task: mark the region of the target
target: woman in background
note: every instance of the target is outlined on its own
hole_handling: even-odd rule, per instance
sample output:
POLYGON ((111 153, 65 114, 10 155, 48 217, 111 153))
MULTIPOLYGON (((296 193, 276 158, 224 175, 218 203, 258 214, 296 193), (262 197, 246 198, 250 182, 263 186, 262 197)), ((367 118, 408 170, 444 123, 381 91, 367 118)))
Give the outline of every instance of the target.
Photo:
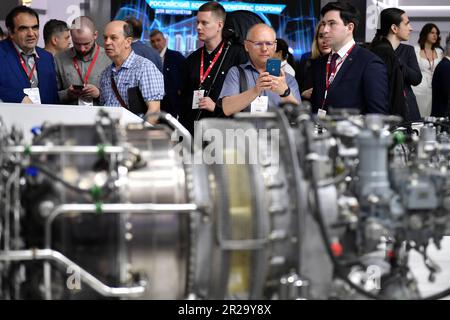
POLYGON ((415 47, 415 50, 417 58, 422 75, 422 80, 421 84, 413 88, 413 90, 416 96, 420 113, 422 117, 427 117, 431 115, 432 99, 432 79, 435 68, 442 59, 443 57, 443 51, 440 45, 440 41, 441 41, 439 28, 434 23, 428 23, 421 30, 418 43, 420 45, 415 47))
POLYGON ((323 32, 324 26, 321 22, 316 27, 314 38, 311 49, 311 56, 307 58, 301 60, 298 66, 296 78, 301 92, 302 102, 308 101, 311 99, 313 83, 312 85, 312 78, 310 74, 311 68, 312 63, 322 56, 328 55, 331 51, 331 49, 325 41, 323 32))
POLYGON ((278 38, 276 39, 277 43, 276 50, 274 58, 278 58, 282 61, 281 65, 281 69, 286 73, 288 73, 294 77, 295 77, 295 68, 294 70, 295 63, 293 55, 289 52, 289 47, 286 41, 282 39, 278 38))

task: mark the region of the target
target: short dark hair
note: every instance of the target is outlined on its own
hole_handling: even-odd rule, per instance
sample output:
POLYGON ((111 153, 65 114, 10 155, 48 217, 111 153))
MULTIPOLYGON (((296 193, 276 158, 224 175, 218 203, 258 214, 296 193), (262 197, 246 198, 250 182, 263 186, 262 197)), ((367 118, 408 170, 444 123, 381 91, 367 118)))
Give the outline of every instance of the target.
POLYGON ((432 47, 433 51, 436 48, 441 48, 440 42, 441 43, 440 31, 438 27, 433 23, 426 23, 421 30, 419 37, 418 43, 419 43, 421 49, 424 49, 426 40, 427 40, 428 35, 432 30, 434 27, 437 31, 437 33, 438 37, 436 43, 432 45, 432 47))
POLYGON ((36 11, 26 6, 17 6, 10 11, 7 16, 5 22, 6 27, 10 30, 11 33, 14 33, 14 29, 15 27, 14 22, 14 18, 20 14, 23 13, 27 13, 27 14, 35 16, 37 20, 39 26, 39 17, 36 11))
POLYGON ((201 12, 209 12, 209 11, 216 15, 219 19, 225 22, 226 17, 226 13, 224 7, 219 3, 214 1, 210 1, 210 2, 205 3, 199 7, 198 11, 201 12))
POLYGON ((44 40, 45 44, 48 44, 51 40, 52 37, 60 33, 64 32, 69 31, 69 28, 66 22, 60 20, 54 19, 50 19, 44 26, 43 32, 44 40))
POLYGON ((161 31, 157 29, 153 29, 150 33, 150 38, 155 36, 159 34, 163 36, 164 38, 164 35, 161 31))
POLYGON ((346 27, 349 23, 354 23, 354 29, 355 31, 358 27, 360 19, 360 13, 358 9, 348 2, 330 2, 321 9, 321 13, 322 17, 329 11, 335 10, 340 12, 340 17, 343 21, 346 27))
POLYGON ((126 23, 131 26, 132 31, 132 35, 131 36, 135 39, 137 39, 141 37, 142 36, 143 28, 142 23, 141 21, 134 17, 129 17, 125 19, 125 21, 126 23))

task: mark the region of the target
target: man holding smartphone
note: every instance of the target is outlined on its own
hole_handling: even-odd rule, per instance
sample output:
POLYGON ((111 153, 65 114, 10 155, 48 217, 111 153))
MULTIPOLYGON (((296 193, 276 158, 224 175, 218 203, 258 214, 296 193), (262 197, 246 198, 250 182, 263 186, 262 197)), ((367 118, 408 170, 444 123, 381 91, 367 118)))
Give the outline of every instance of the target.
POLYGON ((70 32, 72 37, 73 47, 66 50, 56 55, 55 58, 57 74, 58 92, 60 100, 63 104, 80 105, 85 105, 90 106, 99 104, 100 93, 99 88, 101 73, 112 63, 106 54, 104 48, 100 47, 96 42, 98 35, 96 28, 93 22, 89 17, 82 16, 75 19, 72 24, 70 32))
POLYGON ((228 116, 243 111, 249 111, 253 113, 260 112, 266 112, 269 107, 276 106, 282 103, 291 103, 297 105, 301 102, 300 94, 298 85, 294 77, 280 70, 280 62, 273 58, 276 48, 276 33, 272 28, 264 24, 257 24, 249 29, 245 42, 245 48, 249 55, 250 61, 247 63, 230 69, 226 77, 220 96, 222 99, 222 106, 224 114, 228 116), (242 85, 241 74, 243 71, 246 81, 242 85), (248 89, 241 92, 243 85, 248 89))

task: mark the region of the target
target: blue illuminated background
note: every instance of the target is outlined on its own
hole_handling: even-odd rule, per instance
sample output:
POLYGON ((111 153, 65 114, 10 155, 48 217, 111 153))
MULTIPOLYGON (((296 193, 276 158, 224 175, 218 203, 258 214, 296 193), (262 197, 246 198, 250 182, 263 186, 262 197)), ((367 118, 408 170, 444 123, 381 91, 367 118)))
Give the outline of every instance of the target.
MULTIPOLYGON (((198 7, 207 1, 167 0, 112 0, 112 19, 123 19, 128 16, 133 16, 143 21, 144 32, 142 40, 148 41, 149 34, 152 29, 160 29, 168 39, 168 45, 170 49, 179 51, 186 56, 202 45, 197 39, 195 17, 198 7)), ((310 51, 311 44, 313 39, 315 27, 318 21, 319 10, 317 1, 311 0, 302 1, 296 0, 275 1, 261 0, 243 0, 238 2, 234 1, 219 1, 228 12, 236 10, 249 10, 258 14, 263 20, 277 31, 277 37, 285 39, 293 51, 295 58, 299 59, 302 54, 310 51)))

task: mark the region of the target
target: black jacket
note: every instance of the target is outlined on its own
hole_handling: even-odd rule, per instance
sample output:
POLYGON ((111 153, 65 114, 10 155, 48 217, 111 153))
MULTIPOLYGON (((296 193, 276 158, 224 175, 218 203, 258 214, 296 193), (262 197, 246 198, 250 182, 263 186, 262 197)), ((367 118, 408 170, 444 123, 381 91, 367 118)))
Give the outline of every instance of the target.
POLYGON ((404 81, 404 85, 406 92, 408 109, 411 121, 419 121, 421 117, 416 98, 411 86, 416 86, 420 84, 422 80, 422 75, 413 46, 402 44, 395 50, 395 53, 398 58, 403 74, 404 81))
POLYGON ((432 107, 431 116, 440 117, 450 117, 450 60, 444 57, 442 61, 438 64, 434 72, 432 82, 432 107))
POLYGON ((370 48, 370 50, 381 58, 385 64, 388 78, 389 96, 388 100, 389 102, 389 114, 401 116, 405 121, 410 121, 410 118, 407 105, 405 88, 404 84, 403 73, 401 69, 400 64, 391 44, 387 39, 383 38, 381 40, 373 42, 370 48))
MULTIPOLYGON (((181 91, 181 100, 180 121, 193 135, 195 122, 203 118, 214 117, 220 117, 224 116, 221 107, 216 105, 214 112, 210 112, 205 110, 192 109, 193 91, 199 89, 200 83, 200 67, 201 53, 204 49, 204 70, 206 71, 214 57, 219 50, 222 43, 213 51, 209 55, 204 46, 191 53, 184 62, 182 86, 181 91)), ((204 83, 202 89, 205 89, 205 96, 209 96, 216 103, 219 96, 226 76, 230 68, 247 62, 247 56, 243 47, 236 44, 225 43, 224 47, 221 54, 204 83)))

